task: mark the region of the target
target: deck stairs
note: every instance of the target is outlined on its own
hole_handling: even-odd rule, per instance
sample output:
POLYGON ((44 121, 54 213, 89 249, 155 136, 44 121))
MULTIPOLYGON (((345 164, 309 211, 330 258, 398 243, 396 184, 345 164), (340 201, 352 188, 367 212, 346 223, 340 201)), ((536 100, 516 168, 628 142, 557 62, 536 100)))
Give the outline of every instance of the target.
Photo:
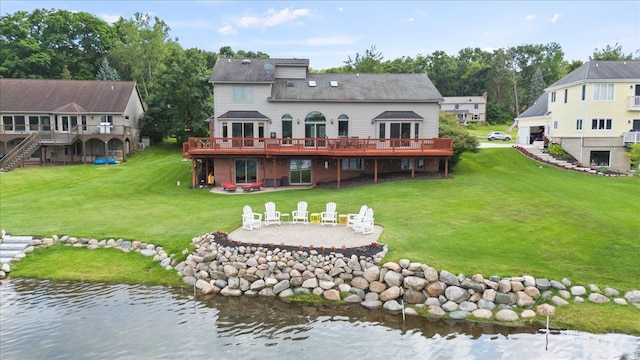
POLYGON ((27 247, 33 244, 33 236, 18 236, 8 235, 3 230, 2 234, 2 238, 0 241, 0 264, 10 263, 25 256, 24 252, 27 247))
POLYGON ((19 165, 28 157, 40 146, 38 133, 33 133, 28 136, 0 160, 0 172, 6 172, 19 165))

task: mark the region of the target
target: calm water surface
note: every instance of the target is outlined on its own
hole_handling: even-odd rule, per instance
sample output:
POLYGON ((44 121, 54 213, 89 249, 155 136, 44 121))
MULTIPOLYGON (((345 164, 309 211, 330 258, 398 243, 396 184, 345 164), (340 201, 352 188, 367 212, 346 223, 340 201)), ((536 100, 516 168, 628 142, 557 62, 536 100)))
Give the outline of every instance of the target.
POLYGON ((253 298, 193 297, 192 289, 174 289, 155 287, 38 280, 12 279, 0 284, 0 358, 4 360, 15 359, 252 359, 361 359, 411 358, 416 359, 640 359, 640 337, 615 334, 597 335, 572 331, 557 331, 550 334, 546 351, 546 334, 534 328, 509 328, 441 320, 433 321, 417 317, 408 317, 403 323, 402 316, 366 310, 357 305, 316 306, 285 303, 277 299, 259 297, 253 298))

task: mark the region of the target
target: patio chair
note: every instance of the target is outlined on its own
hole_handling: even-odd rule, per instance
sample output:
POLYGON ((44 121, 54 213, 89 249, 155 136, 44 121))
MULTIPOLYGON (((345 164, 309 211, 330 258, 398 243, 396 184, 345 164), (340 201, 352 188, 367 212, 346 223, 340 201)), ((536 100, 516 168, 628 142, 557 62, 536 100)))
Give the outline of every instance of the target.
POLYGON ((254 213, 249 205, 245 205, 243 209, 243 213, 242 218, 243 223, 242 228, 248 230, 258 229, 261 228, 262 220, 262 214, 254 213))
POLYGON ((355 223, 353 227, 356 232, 364 234, 370 234, 374 232, 374 224, 373 209, 368 208, 365 213, 361 221, 355 223))
POLYGON ((357 214, 347 214, 347 227, 349 227, 353 228, 355 223, 358 222, 362 221, 363 216, 364 217, 366 210, 367 212, 368 207, 367 205, 363 205, 357 214))
POLYGON ((271 202, 266 202, 265 205, 264 220, 264 224, 267 226, 273 223, 276 224, 280 225, 281 223, 280 217, 281 213, 280 211, 276 211, 275 203, 271 202))
POLYGON ((292 211, 292 223, 303 222, 301 223, 308 224, 309 219, 308 216, 309 215, 307 209, 308 205, 306 201, 300 201, 297 205, 297 210, 292 211))
POLYGON ((336 211, 336 203, 334 202, 330 202, 326 204, 326 211, 321 212, 320 216, 321 218, 321 225, 328 224, 337 225, 337 222, 338 214, 336 211))

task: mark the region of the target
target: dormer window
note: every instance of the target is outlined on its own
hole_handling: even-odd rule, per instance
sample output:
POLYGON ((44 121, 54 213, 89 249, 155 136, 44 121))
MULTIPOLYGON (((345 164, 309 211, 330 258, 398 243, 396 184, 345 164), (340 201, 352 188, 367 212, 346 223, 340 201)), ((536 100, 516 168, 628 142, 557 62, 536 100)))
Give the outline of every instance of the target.
POLYGON ((316 87, 317 85, 316 81, 314 80, 310 80, 308 81, 309 87, 316 87))
POLYGON ((338 81, 333 80, 331 81, 330 82, 330 86, 333 87, 338 87, 338 81))

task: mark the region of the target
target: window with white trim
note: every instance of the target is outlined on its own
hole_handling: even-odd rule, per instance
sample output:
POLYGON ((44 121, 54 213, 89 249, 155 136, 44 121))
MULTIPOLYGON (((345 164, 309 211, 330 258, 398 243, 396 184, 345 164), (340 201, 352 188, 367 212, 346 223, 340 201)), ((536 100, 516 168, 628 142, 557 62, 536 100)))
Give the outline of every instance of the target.
POLYGON ((568 89, 564 89, 564 103, 566 104, 568 101, 568 89))
POLYGON ((582 130, 583 124, 583 120, 581 119, 577 119, 576 122, 576 130, 582 130))
POLYGON ((612 119, 592 119, 592 123, 591 130, 611 130, 612 128, 612 119))
POLYGON ((553 121, 553 129, 556 130, 558 129, 558 121, 553 121))
POLYGON ((593 84, 593 101, 612 101, 614 98, 614 84, 610 83, 608 84, 593 84))
POLYGON ((549 102, 554 103, 556 102, 556 92, 554 91, 552 92, 551 93, 551 101, 549 102))
POLYGON ((606 167, 610 166, 610 151, 591 151, 590 154, 590 165, 592 166, 596 166, 600 167, 602 166, 606 167))

